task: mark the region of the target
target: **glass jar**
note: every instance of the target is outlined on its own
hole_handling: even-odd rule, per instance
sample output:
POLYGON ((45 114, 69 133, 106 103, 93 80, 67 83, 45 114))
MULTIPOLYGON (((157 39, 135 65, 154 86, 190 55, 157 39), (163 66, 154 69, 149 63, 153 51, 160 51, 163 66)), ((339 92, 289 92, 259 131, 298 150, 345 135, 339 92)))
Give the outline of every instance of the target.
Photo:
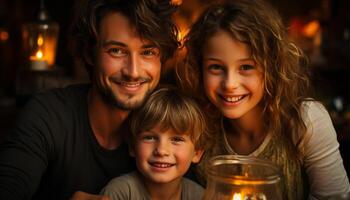
POLYGON ((249 156, 227 155, 219 155, 221 156, 216 156, 209 160, 207 164, 207 173, 208 177, 207 186, 204 196, 204 200, 282 200, 281 185, 281 173, 277 166, 268 161, 254 157, 249 156))

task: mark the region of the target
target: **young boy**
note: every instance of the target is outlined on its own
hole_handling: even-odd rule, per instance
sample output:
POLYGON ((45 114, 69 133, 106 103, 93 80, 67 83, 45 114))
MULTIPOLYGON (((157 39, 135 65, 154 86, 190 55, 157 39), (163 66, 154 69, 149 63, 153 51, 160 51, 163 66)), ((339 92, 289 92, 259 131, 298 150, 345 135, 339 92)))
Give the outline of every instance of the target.
POLYGON ((183 177, 189 168, 191 163, 199 163, 205 147, 207 137, 207 133, 204 116, 194 100, 189 97, 182 95, 177 89, 171 88, 162 88, 151 94, 143 106, 132 113, 131 124, 131 134, 129 147, 131 155, 135 157, 137 167, 139 171, 130 173, 120 177, 115 178, 108 183, 101 193, 109 196, 112 200, 125 199, 176 199, 189 200, 202 198, 203 188, 195 182, 183 177))

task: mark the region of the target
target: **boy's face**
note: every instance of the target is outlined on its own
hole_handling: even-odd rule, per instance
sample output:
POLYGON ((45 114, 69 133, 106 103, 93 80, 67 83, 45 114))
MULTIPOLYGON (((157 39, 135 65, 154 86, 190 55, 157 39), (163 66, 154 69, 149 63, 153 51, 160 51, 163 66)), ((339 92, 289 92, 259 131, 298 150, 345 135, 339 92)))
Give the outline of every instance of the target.
POLYGON ((181 180, 182 176, 186 173, 190 166, 191 162, 198 163, 201 157, 203 152, 202 150, 196 150, 193 143, 188 135, 178 134, 171 129, 165 130, 167 131, 160 130, 159 125, 150 130, 142 132, 137 136, 134 149, 131 153, 135 157, 137 166, 139 170, 144 177, 146 182, 155 183, 168 183, 181 180))
POLYGON ((161 69, 160 52, 159 48, 152 42, 141 38, 137 31, 130 23, 128 18, 117 12, 112 12, 107 14, 101 21, 100 26, 97 46, 95 52, 95 58, 94 81, 99 92, 107 102, 117 106, 117 107, 128 110, 133 109, 141 105, 146 97, 157 85, 159 81, 161 69))

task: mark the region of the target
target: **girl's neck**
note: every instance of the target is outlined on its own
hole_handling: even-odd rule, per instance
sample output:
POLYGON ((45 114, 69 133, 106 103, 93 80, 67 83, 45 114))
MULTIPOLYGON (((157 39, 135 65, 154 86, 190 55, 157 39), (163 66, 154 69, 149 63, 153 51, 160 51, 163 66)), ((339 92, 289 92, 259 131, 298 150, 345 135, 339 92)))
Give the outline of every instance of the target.
POLYGON ((165 199, 170 200, 180 200, 181 198, 182 185, 181 183, 182 177, 181 177, 168 183, 156 183, 148 181, 143 178, 144 180, 145 186, 150 195, 151 199, 154 200, 161 200, 165 199))
POLYGON ((255 109, 255 110, 238 119, 224 119, 223 123, 223 127, 226 134, 226 138, 231 148, 238 154, 244 155, 248 155, 255 151, 263 142, 267 134, 264 128, 263 118, 262 113, 259 109, 255 109))
POLYGON ((257 106, 251 110, 247 113, 241 117, 237 119, 225 119, 227 120, 224 120, 228 122, 226 127, 228 132, 232 132, 232 133, 240 135, 242 137, 247 136, 251 137, 255 135, 259 135, 262 131, 263 123, 262 109, 258 106, 257 106))

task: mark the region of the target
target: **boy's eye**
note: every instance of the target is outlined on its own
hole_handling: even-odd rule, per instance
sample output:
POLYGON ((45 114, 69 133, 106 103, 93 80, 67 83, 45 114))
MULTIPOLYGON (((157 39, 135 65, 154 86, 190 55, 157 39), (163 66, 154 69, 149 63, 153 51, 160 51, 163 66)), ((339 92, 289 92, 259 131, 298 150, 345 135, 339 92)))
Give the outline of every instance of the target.
POLYGON ((145 141, 154 141, 156 138, 154 136, 148 135, 146 135, 141 138, 141 139, 145 141))
POLYGON ((173 137, 172 137, 171 141, 172 139, 172 141, 177 143, 182 142, 186 141, 185 140, 185 138, 181 136, 175 136, 173 137))

